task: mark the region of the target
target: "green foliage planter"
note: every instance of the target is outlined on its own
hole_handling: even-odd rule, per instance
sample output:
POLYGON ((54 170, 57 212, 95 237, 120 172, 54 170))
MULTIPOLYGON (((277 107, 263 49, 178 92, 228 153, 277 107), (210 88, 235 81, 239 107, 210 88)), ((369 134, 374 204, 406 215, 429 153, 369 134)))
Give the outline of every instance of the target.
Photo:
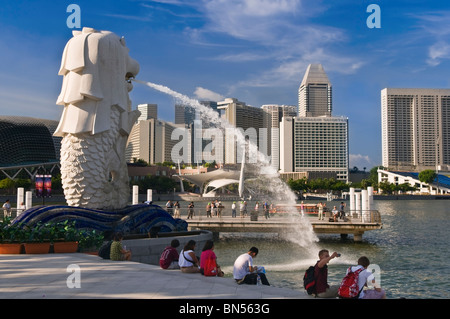
POLYGON ((24 232, 20 227, 15 227, 10 225, 11 219, 10 217, 4 217, 0 222, 0 254, 20 254, 23 246, 22 243, 24 232))
POLYGON ((11 225, 11 218, 4 218, 0 223, 0 254, 18 254, 22 252, 22 244, 27 254, 40 254, 52 252, 57 253, 74 253, 81 249, 90 251, 97 250, 103 242, 104 237, 102 233, 94 230, 80 230, 76 228, 75 221, 65 221, 54 223, 38 224, 31 228, 25 225, 16 224, 11 225))

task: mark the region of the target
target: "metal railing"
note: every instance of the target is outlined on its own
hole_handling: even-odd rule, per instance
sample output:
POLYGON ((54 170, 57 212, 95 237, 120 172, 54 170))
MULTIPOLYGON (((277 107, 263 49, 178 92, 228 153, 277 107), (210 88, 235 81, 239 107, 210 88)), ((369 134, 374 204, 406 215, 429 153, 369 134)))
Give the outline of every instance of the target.
POLYGON ((377 210, 356 210, 352 211, 346 212, 346 217, 350 219, 352 221, 357 221, 365 223, 381 223, 381 215, 379 211, 377 210))

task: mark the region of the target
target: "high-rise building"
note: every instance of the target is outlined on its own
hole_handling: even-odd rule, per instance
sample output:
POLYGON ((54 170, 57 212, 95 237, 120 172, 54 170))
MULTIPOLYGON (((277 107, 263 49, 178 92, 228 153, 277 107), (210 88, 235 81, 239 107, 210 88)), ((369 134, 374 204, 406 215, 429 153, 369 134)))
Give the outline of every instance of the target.
MULTIPOLYGON (((175 124, 186 124, 190 126, 193 124, 194 120, 201 120, 202 115, 199 111, 192 107, 180 104, 175 104, 175 124)), ((207 107, 217 111, 217 102, 211 101, 199 101, 199 103, 207 107)), ((202 121, 203 127, 210 127, 209 123, 206 121, 202 121)))
POLYGON ((283 118, 280 128, 280 173, 305 172, 311 178, 335 178, 339 180, 348 181, 348 156, 349 150, 348 145, 348 117, 332 117, 332 86, 321 64, 310 64, 307 69, 299 88, 299 116, 291 118, 287 117, 283 118))
POLYGON ((280 140, 280 124, 283 118, 288 117, 295 117, 297 114, 297 107, 293 106, 286 105, 282 105, 268 104, 261 107, 267 114, 263 127, 267 129, 267 144, 268 156, 270 156, 271 162, 271 166, 277 170, 280 169, 280 148, 282 144, 280 140))
MULTIPOLYGON (((167 161, 176 161, 172 156, 175 145, 180 142, 179 136, 172 137, 173 131, 177 128, 182 128, 188 130, 184 124, 179 125, 152 118, 151 119, 139 121, 133 126, 129 136, 126 148, 126 158, 127 162, 133 162, 133 159, 142 159, 150 164, 161 163, 167 161)), ((186 147, 182 149, 183 154, 177 154, 177 156, 185 158, 186 162, 190 162, 191 154, 191 143, 186 133, 186 147)))
MULTIPOLYGON (((248 135, 251 140, 252 136, 256 140, 256 144, 261 152, 267 154, 267 136, 262 138, 263 143, 259 143, 260 134, 265 131, 260 132, 260 129, 264 128, 264 124, 267 120, 267 114, 263 109, 250 106, 234 98, 227 98, 223 101, 218 102, 218 106, 217 109, 223 111, 222 118, 227 120, 233 127, 244 130, 244 135, 248 135)), ((227 138, 225 135, 225 164, 233 164, 240 163, 241 159, 237 156, 241 153, 237 148, 238 144, 235 138, 227 138)), ((248 157, 249 152, 245 151, 248 157)), ((249 160, 255 160, 254 158, 249 160)))
POLYGON ((310 64, 307 69, 299 88, 298 93, 298 116, 304 117, 331 116, 332 110, 332 87, 327 75, 324 70, 323 66, 320 64, 310 64))
POLYGON ((385 88, 381 92, 382 126, 382 165, 392 170, 407 170, 419 172, 425 169, 434 169, 449 170, 450 160, 450 89, 443 89, 385 88))
POLYGON ((153 119, 157 119, 157 104, 139 104, 137 108, 141 113, 140 118, 139 116, 138 121, 153 119))
POLYGON ((280 135, 279 141, 280 149, 280 160, 279 158, 280 171, 281 173, 294 172, 294 144, 293 140, 294 136, 293 130, 294 128, 293 123, 295 117, 289 117, 285 116, 287 117, 283 117, 280 123, 279 135, 280 135))
POLYGON ((189 106, 187 106, 180 104, 176 104, 175 107, 175 124, 183 124, 192 125, 195 119, 196 115, 195 109, 189 106))
POLYGON ((348 181, 348 168, 349 164, 348 159, 348 118, 344 117, 296 117, 293 122, 293 132, 294 130, 293 147, 294 156, 293 169, 294 172, 308 172, 310 177, 333 178, 344 181, 348 181))

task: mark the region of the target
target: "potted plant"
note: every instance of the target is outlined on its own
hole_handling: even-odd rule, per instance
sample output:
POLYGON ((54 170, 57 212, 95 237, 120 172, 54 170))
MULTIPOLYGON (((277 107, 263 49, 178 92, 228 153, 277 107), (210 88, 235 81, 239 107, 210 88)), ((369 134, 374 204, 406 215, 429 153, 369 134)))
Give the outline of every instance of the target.
POLYGON ((22 241, 24 232, 22 228, 16 225, 11 225, 11 217, 4 217, 2 221, 0 221, 0 254, 20 254, 22 249, 22 241))
POLYGON ((39 223, 32 228, 28 227, 23 227, 26 233, 24 245, 26 254, 40 254, 49 253, 51 241, 54 235, 54 231, 52 226, 49 224, 45 224, 39 223))
POLYGON ((77 252, 78 248, 79 241, 81 237, 79 232, 75 225, 75 221, 66 220, 66 221, 58 223, 54 225, 55 233, 55 238, 53 242, 53 248, 55 253, 72 253, 77 252))
POLYGON ((79 247, 81 252, 92 254, 98 254, 98 250, 102 245, 104 241, 104 237, 103 233, 97 230, 93 229, 91 230, 82 230, 80 234, 79 247))

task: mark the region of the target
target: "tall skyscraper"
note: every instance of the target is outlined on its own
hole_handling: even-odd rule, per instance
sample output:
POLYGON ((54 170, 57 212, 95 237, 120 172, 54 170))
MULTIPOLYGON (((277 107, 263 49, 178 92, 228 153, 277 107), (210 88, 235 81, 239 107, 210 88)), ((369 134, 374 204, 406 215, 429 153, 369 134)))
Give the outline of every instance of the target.
POLYGON ((385 88, 381 92, 382 126, 382 165, 393 170, 407 170, 419 172, 425 169, 436 169, 449 170, 450 160, 450 89, 417 89, 385 88))
POLYGON ((332 110, 332 87, 327 75, 324 70, 323 66, 320 64, 310 64, 307 69, 299 88, 298 93, 298 115, 301 117, 331 116, 332 110))
POLYGON ((299 115, 291 120, 284 117, 280 129, 280 173, 299 172, 306 172, 310 178, 335 178, 339 180, 348 181, 348 156, 349 152, 348 143, 348 117, 332 117, 332 86, 321 64, 310 64, 307 69, 299 88, 299 115))

